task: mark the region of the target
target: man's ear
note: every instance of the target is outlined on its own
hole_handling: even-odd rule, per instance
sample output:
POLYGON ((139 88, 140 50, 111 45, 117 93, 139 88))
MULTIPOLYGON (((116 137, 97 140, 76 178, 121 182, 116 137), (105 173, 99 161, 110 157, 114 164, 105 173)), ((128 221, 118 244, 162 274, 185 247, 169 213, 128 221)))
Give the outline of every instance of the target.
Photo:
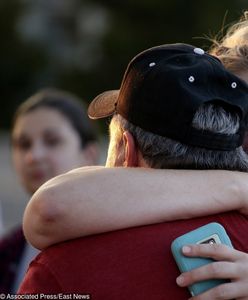
POLYGON ((125 151, 125 157, 124 166, 127 167, 137 167, 138 165, 138 151, 136 146, 135 141, 132 135, 129 131, 125 131, 123 134, 123 143, 125 151))

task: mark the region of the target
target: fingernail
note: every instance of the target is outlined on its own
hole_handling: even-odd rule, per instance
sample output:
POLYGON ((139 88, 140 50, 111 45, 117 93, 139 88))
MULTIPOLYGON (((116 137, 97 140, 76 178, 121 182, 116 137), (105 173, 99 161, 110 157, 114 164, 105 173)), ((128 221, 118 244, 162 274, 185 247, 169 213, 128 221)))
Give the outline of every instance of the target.
POLYGON ((186 254, 190 253, 191 252, 191 248, 188 246, 183 246, 182 248, 182 252, 186 254))
POLYGON ((182 286, 184 282, 184 280, 183 276, 180 275, 180 276, 176 278, 176 283, 180 286, 182 286))

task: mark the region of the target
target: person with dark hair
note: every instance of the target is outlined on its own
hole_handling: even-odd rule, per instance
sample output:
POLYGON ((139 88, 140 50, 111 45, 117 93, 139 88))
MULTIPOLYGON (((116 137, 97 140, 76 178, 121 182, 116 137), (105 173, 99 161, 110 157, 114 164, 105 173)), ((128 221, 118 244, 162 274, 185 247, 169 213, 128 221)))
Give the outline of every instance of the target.
POLYGON ((88 119, 83 103, 75 96, 68 93, 53 89, 47 89, 39 92, 20 105, 14 116, 12 131, 13 162, 23 184, 29 193, 34 193, 41 184, 53 177, 77 167, 94 164, 97 160, 96 149, 95 145, 96 137, 93 126, 88 119))
MULTIPOLYGON (((68 171, 74 168, 82 166, 96 164, 98 156, 98 152, 96 140, 96 134, 93 126, 88 120, 85 108, 81 100, 69 93, 54 89, 45 89, 38 92, 20 105, 17 110, 14 116, 11 136, 12 140, 12 153, 14 166, 22 184, 28 193, 31 195, 44 183, 53 177, 68 171)), ((31 260, 38 251, 26 243, 21 226, 19 226, 0 240, 0 292, 13 292, 17 291, 19 285, 31 260)))
MULTIPOLYGON (((181 44, 156 46, 139 54, 130 62, 124 75, 120 90, 103 93, 94 99, 88 111, 90 117, 99 118, 113 115, 110 125, 110 141, 106 167, 130 167, 176 169, 218 169, 244 171, 248 171, 248 158, 242 147, 248 109, 248 86, 236 76, 228 72, 216 58, 193 46, 181 44)), ((175 237, 213 220, 220 222, 225 226, 235 247, 243 251, 248 251, 248 239, 239 233, 247 230, 247 219, 238 213, 232 211, 228 213, 181 221, 170 222, 124 230, 75 240, 52 247, 42 252, 32 263, 19 291, 20 293, 71 292, 90 293, 95 300, 104 298, 113 299, 141 299, 145 298, 156 299, 173 298, 186 300, 189 296, 187 290, 176 287, 174 280, 178 272, 170 252, 170 244, 175 237)), ((56 182, 62 180, 66 184, 68 176, 72 178, 66 188, 73 187, 73 181, 80 185, 79 174, 91 172, 90 170, 78 170, 53 180, 49 181, 32 200, 25 213, 24 227, 28 237, 32 238, 29 232, 32 225, 30 210, 42 199, 49 199, 49 194, 56 196, 56 182)), ((116 198, 120 197, 127 202, 134 197, 127 188, 124 195, 116 194, 116 198)), ((118 216, 113 215, 105 223, 118 223, 118 216)), ((150 211, 152 211, 155 194, 150 193, 150 211)), ((239 289, 231 298, 241 297, 239 289)), ((76 212, 75 219, 80 217, 76 212)), ((78 194, 78 189, 72 192, 78 194)), ((47 201, 46 208, 50 207, 47 201)))

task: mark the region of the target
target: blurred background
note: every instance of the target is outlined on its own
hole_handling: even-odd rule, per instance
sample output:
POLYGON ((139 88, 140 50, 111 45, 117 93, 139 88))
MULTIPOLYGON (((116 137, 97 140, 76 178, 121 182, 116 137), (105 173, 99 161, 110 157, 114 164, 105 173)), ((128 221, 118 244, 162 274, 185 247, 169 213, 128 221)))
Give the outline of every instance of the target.
MULTIPOLYGON (((149 47, 164 43, 185 42, 207 49, 210 44, 206 36, 213 37, 227 26, 238 20, 244 10, 248 9, 246 0, 197 1, 193 0, 128 0, 122 1, 111 0, 0 0, 0 36, 1 40, 0 53, 0 96, 1 100, 0 121, 0 200, 2 204, 3 227, 7 230, 20 222, 23 208, 26 204, 28 197, 22 189, 19 184, 11 164, 9 131, 13 113, 18 105, 29 96, 42 87, 55 87, 70 91, 82 97, 86 102, 90 102, 93 97, 104 90, 119 88, 123 73, 129 60, 137 53, 149 47)), ((103 121, 99 126, 99 136, 103 137, 106 132, 106 125, 103 121)), ((105 147, 103 147, 102 163, 105 156, 105 147)))

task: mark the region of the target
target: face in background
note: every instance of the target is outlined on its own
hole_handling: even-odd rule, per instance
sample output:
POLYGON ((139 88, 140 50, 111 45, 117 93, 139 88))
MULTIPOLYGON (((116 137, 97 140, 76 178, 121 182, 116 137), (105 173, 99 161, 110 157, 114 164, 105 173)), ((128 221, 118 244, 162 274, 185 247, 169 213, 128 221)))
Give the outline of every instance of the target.
POLYGON ((18 117, 15 123, 12 134, 13 148, 13 163, 21 182, 27 191, 31 194, 35 192, 43 183, 55 176, 63 173, 75 168, 92 164, 87 153, 87 147, 82 149, 79 136, 68 119, 61 113, 55 109, 47 107, 39 107, 18 117))

